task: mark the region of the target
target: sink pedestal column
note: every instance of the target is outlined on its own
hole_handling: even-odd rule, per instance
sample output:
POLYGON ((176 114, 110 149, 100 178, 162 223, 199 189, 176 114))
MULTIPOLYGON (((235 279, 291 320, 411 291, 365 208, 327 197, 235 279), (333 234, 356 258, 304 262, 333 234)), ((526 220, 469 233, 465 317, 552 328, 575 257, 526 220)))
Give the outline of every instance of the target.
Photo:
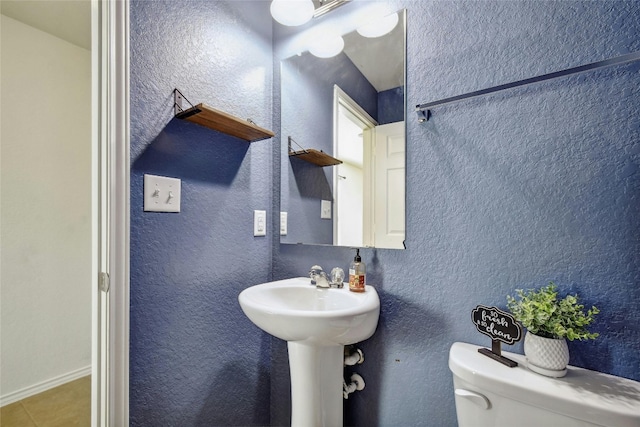
POLYGON ((344 347, 340 345, 331 345, 323 346, 316 343, 312 345, 299 342, 288 342, 289 363, 290 367, 292 402, 292 418, 291 425, 297 427, 334 427, 343 425, 343 377, 344 347))

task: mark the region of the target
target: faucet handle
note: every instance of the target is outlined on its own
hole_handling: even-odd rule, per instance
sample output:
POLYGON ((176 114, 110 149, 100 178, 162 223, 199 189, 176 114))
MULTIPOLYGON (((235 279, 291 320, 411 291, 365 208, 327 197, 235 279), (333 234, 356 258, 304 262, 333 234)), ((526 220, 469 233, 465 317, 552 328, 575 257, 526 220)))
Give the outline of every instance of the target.
POLYGON ((313 278, 313 276, 320 274, 323 270, 321 266, 317 265, 313 265, 315 266, 312 266, 309 272, 309 276, 313 278))
POLYGON ((341 267, 336 267, 331 270, 330 283, 331 287, 342 288, 345 275, 344 271, 341 267))
POLYGON ((311 285, 316 285, 316 277, 323 272, 323 271, 322 267, 318 265, 313 265, 315 266, 312 266, 309 272, 309 276, 311 279, 311 285))

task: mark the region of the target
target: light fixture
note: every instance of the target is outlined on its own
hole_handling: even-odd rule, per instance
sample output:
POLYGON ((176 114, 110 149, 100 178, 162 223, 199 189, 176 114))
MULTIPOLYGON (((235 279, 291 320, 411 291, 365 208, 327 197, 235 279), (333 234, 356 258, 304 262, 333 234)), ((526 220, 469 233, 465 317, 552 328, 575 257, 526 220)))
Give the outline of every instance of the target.
POLYGON ((344 39, 339 35, 330 35, 332 36, 322 37, 317 39, 312 45, 309 49, 309 52, 315 56, 321 58, 330 58, 335 56, 339 54, 343 50, 344 46, 344 39))
POLYGON ((315 8, 312 0, 273 0, 270 7, 271 14, 276 21, 286 26, 299 26, 311 20, 313 16, 315 8))
POLYGON ((370 38, 374 38, 382 36, 392 31, 396 26, 399 21, 398 13, 393 13, 377 21, 364 25, 357 29, 357 32, 364 37, 370 38))
POLYGON ((320 6, 315 11, 313 17, 318 18, 331 11, 347 3, 352 0, 319 0, 320 6))

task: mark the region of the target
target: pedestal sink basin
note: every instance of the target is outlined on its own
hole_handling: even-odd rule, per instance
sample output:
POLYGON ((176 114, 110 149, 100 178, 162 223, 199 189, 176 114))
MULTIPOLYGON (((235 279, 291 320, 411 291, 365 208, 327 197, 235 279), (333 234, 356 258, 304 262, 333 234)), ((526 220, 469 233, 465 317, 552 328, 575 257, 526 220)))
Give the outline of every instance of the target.
POLYGON ((275 337, 288 341, 289 360, 291 377, 292 409, 292 427, 319 426, 334 427, 343 425, 343 346, 360 342, 372 336, 375 331, 379 317, 380 305, 378 294, 373 287, 367 285, 364 293, 349 292, 347 284, 344 288, 318 289, 310 284, 310 278, 300 277, 256 285, 240 292, 239 301, 243 311, 254 324, 275 337))

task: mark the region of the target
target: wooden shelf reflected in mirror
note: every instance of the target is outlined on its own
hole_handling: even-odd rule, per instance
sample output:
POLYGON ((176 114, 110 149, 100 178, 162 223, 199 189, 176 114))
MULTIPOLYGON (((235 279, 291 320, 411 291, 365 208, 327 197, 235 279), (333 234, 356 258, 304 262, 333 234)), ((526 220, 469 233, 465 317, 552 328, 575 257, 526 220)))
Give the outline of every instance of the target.
POLYGON ((288 138, 288 152, 290 157, 298 158, 321 167, 338 165, 343 163, 342 161, 333 157, 321 150, 311 149, 306 149, 302 147, 290 136, 288 138), (299 146, 302 150, 294 151, 292 147, 292 142, 299 146))
POLYGON ((323 167, 328 166, 333 166, 338 165, 343 163, 343 162, 321 151, 313 149, 308 149, 304 150, 296 151, 289 152, 289 156, 298 158, 319 166, 323 167))

